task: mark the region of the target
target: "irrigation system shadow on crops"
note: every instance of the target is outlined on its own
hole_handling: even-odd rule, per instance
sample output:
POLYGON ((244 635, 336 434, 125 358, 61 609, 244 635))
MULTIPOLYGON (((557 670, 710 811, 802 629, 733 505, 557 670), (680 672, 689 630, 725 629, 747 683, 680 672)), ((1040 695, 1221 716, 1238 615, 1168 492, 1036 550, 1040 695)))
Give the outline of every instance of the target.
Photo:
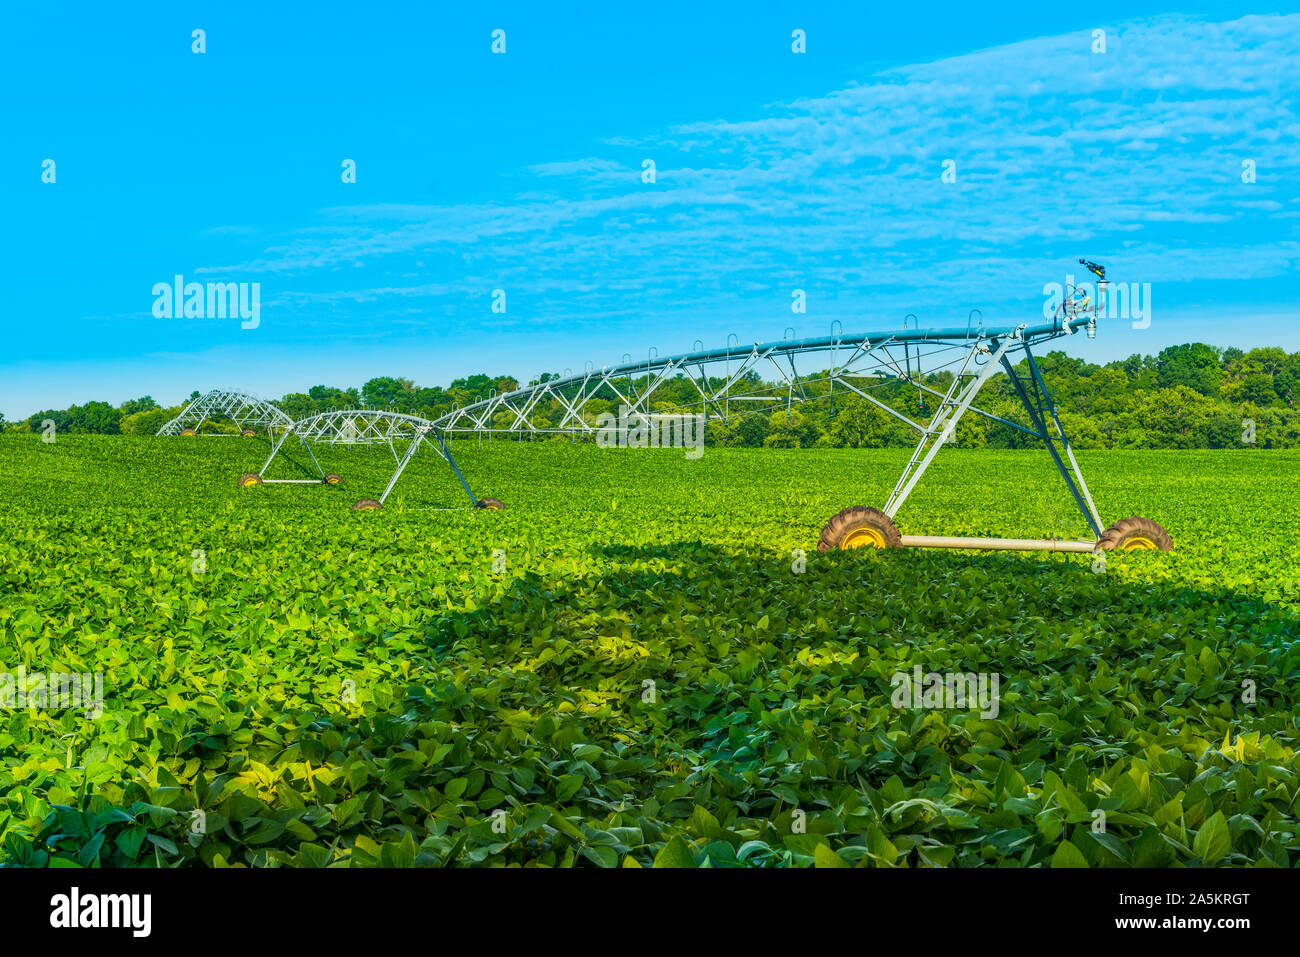
MULTIPOLYGON (((810 553, 800 572, 784 552, 748 553, 696 540, 644 546, 593 546, 600 568, 570 575, 523 571, 474 611, 431 621, 427 636, 431 653, 392 712, 364 719, 368 759, 410 754, 404 731, 432 718, 469 727, 472 761, 502 732, 501 713, 565 714, 591 740, 645 766, 617 775, 626 805, 645 807, 668 787, 671 799, 657 804, 660 821, 686 825, 698 804, 739 806, 770 835, 790 826, 795 807, 835 819, 847 793, 888 793, 893 779, 925 799, 903 815, 923 815, 926 800, 980 811, 969 799, 969 781, 1005 800, 1006 765, 1037 788, 1048 771, 1083 792, 1118 761, 1143 758, 1153 743, 1175 739, 1185 725, 1216 747, 1224 725, 1218 710, 1228 702, 1238 735, 1253 731, 1294 739, 1296 657, 1288 648, 1300 633, 1300 616, 1251 595, 1144 581, 1140 565, 1170 558, 1145 552, 1099 576, 1085 558, 907 550, 810 553), (892 676, 920 672, 999 675, 997 712, 895 704, 892 676), (1189 640, 1207 642, 1224 664, 1218 676, 1184 647, 1189 640), (1242 703, 1241 683, 1254 681, 1258 704, 1242 703), (500 684, 484 699, 470 693, 487 680, 500 684), (1199 684, 1184 680, 1192 660, 1203 673, 1199 684)), ((1027 825, 981 825, 981 841, 1017 857, 1021 842, 1036 840, 1032 817, 1027 825)), ((900 825, 949 847, 973 840, 973 830, 934 829, 919 818, 900 825)), ((478 863, 475 840, 460 836, 442 864, 478 863)), ((542 740, 523 747, 557 763, 572 759, 567 748, 542 740)), ((1112 831, 1126 847, 1140 844, 1140 829, 1120 823, 1112 831)), ((1245 835, 1233 852, 1264 855, 1263 837, 1245 835)), ((612 805, 578 796, 569 800, 600 819, 612 805)), ((535 848, 522 842, 491 853, 526 858, 535 848)), ((1294 831, 1294 810, 1265 795, 1271 806, 1294 831)), ((521 800, 556 803, 544 782, 521 800)), ((1231 786, 1238 773, 1224 757, 1215 772, 1231 786)), ((839 821, 837 834, 852 835, 855 824, 839 821)))
MULTIPOLYGON (((683 681, 694 658, 724 671, 736 668, 739 653, 759 649, 763 658, 695 713, 699 721, 740 708, 765 674, 788 684, 763 697, 769 707, 818 696, 819 676, 838 671, 841 688, 859 687, 868 700, 888 704, 895 671, 998 673, 1003 701, 999 719, 1057 709, 1079 719, 1076 737, 1039 749, 1045 755, 1096 735, 1106 738, 1105 722, 1127 694, 1164 702, 1150 707, 1148 721, 1206 718, 1210 707, 1230 703, 1240 730, 1284 724, 1300 710, 1292 683, 1299 659, 1288 650, 1300 634, 1300 615, 1250 594, 1143 580, 1141 566, 1172 559, 1155 551, 1112 555, 1107 573, 1094 573, 1091 556, 902 550, 808 553, 801 573, 783 552, 752 555, 697 540, 649 546, 607 545, 590 549, 608 568, 575 577, 519 573, 504 594, 461 618, 468 636, 487 650, 521 642, 516 663, 541 669, 557 691, 606 691, 622 675, 627 699, 639 701, 641 682, 654 679, 659 698, 694 694, 712 679, 701 673, 683 681), (580 646, 615 637, 623 650, 604 657, 570 656, 567 664, 531 660, 531 635, 519 631, 519 615, 551 625, 551 637, 580 646), (1185 668, 1170 669, 1179 656, 1205 672, 1188 643, 1207 644, 1224 663, 1217 678, 1185 682, 1185 668), (1094 698, 1095 714, 1068 700, 1101 673, 1112 675, 1115 686, 1094 698), (1240 688, 1246 678, 1254 682, 1257 704, 1244 704, 1240 688)), ((459 637, 447 632, 440 651, 453 661, 459 637)))
MULTIPOLYGON (((1175 752, 1192 737, 1207 743, 1198 755, 1179 754, 1185 770, 1204 757, 1230 785, 1238 777, 1229 757, 1205 757, 1231 728, 1237 737, 1255 731, 1294 743, 1296 655, 1289 648, 1300 632, 1300 615, 1249 594, 1196 589, 1142 578, 1142 565, 1171 559, 1158 553, 1137 553, 1097 575, 1090 557, 906 550, 811 553, 800 572, 784 553, 752 554, 694 540, 646 546, 606 545, 590 549, 604 567, 585 575, 519 573, 501 594, 438 637, 440 666, 454 669, 461 652, 514 673, 536 673, 552 707, 602 702, 585 721, 588 735, 633 741, 629 753, 652 753, 706 796, 718 775, 742 790, 748 819, 774 819, 791 812, 789 780, 818 811, 843 787, 885 788, 894 775, 910 788, 960 791, 956 778, 975 779, 998 795, 1005 764, 1039 788, 1047 771, 1098 797, 1106 789, 1092 784, 1120 761, 1146 760, 1157 743, 1175 752), (999 676, 992 716, 976 700, 954 709, 951 700, 898 702, 896 696, 917 675, 999 676), (549 625, 545 640, 518 627, 521 620, 549 625), (1253 702, 1241 694, 1247 680, 1254 686, 1253 702)), ((647 774, 634 797, 649 801, 656 777, 647 774)), ((691 815, 692 799, 665 810, 667 817, 691 815)), ((1117 826, 1114 833, 1133 843, 1140 829, 1117 826)), ((1189 788, 1204 769, 1174 776, 1189 788)), ((1295 824, 1290 805, 1273 801, 1282 817, 1295 824)))

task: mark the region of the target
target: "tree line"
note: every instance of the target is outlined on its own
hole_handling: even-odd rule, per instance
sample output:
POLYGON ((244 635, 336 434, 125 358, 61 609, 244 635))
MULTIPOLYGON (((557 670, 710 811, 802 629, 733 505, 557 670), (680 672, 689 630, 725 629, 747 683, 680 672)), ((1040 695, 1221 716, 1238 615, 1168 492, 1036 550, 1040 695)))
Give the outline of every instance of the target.
MULTIPOLYGON (((1056 350, 1039 359, 1039 366, 1058 404, 1061 421, 1074 444, 1081 448, 1300 448, 1300 355, 1274 346, 1245 350, 1193 343, 1168 347, 1155 356, 1134 355, 1098 366, 1056 350)), ((914 445, 915 432, 857 394, 811 381, 804 391, 822 400, 781 408, 709 423, 705 441, 714 445, 785 447, 869 447, 914 445)), ((375 377, 357 389, 320 385, 273 400, 291 419, 336 409, 377 408, 434 418, 463 405, 520 387, 514 377, 480 374, 454 380, 447 386, 418 386, 411 378, 375 377)), ((146 395, 115 406, 102 401, 38 412, 17 423, 0 423, 10 432, 41 432, 49 419, 60 433, 153 434, 184 406, 164 407, 146 395)), ((958 446, 1017 449, 1035 441, 1009 425, 968 414, 957 431, 958 446)), ((918 422, 933 412, 938 400, 909 383, 896 380, 872 386, 872 393, 918 422)), ((1005 374, 993 376, 976 402, 982 410, 1028 427, 1029 420, 1005 374)), ((657 387, 651 411, 703 411, 696 387, 684 375, 657 387)), ((539 425, 560 423, 565 409, 554 401, 539 403, 532 418, 539 425)), ((617 395, 611 390, 587 405, 588 415, 617 410, 617 395)), ((951 372, 925 376, 925 384, 942 393, 951 381, 951 372)), ((784 384, 763 382, 751 372, 747 384, 753 389, 781 389, 784 384)), ((213 422, 205 430, 234 431, 233 423, 213 422)), ((559 378, 548 372, 529 385, 559 378)), ((1030 374, 1022 359, 1016 374, 1030 374)), ((640 380, 624 384, 635 391, 640 380)))

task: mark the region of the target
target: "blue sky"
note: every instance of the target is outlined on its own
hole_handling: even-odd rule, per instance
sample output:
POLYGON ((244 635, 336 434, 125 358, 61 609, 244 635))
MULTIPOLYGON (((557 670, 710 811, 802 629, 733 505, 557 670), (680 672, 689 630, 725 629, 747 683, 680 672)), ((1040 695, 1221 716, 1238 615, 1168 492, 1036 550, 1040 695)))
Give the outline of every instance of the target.
POLYGON ((237 388, 267 396, 395 374, 429 385, 481 371, 529 377, 648 353, 782 337, 789 325, 801 336, 895 327, 911 312, 926 325, 962 325, 973 306, 993 325, 1041 316, 1044 283, 1063 280, 1081 255, 1107 264, 1113 280, 1152 283, 1151 328, 1109 322, 1095 341, 1065 340, 1070 352, 1100 361, 1187 341, 1300 348, 1300 95, 1300 16, 1290 4, 1243 17, 1239 4, 1134 3, 1057 5, 877 4, 490 4, 470 11, 447 4, 312 4, 309 12, 268 11, 255 4, 25 5, 2 13, 4 149, 0 150, 5 347, 0 354, 0 411, 12 420, 49 407, 147 394, 171 404, 195 389, 237 388), (155 319, 151 287, 180 273, 188 280, 261 283, 261 325, 245 330, 236 319, 155 319), (792 289, 806 290, 807 314, 790 314, 792 289), (206 30, 207 53, 191 53, 192 29, 206 30), (506 54, 491 53, 491 31, 506 30, 506 54), (357 183, 341 182, 342 160, 357 161, 357 183), (807 53, 791 53, 793 29, 806 31, 807 53), (506 315, 490 310, 495 288, 506 290, 506 315), (40 182, 44 159, 56 160, 56 183, 40 182), (1106 30, 1106 53, 1092 53, 1093 29, 1106 30), (644 159, 656 161, 657 183, 641 182, 644 159), (957 182, 941 182, 944 159, 956 161, 957 182), (1242 161, 1255 162, 1256 182, 1242 183, 1242 161))

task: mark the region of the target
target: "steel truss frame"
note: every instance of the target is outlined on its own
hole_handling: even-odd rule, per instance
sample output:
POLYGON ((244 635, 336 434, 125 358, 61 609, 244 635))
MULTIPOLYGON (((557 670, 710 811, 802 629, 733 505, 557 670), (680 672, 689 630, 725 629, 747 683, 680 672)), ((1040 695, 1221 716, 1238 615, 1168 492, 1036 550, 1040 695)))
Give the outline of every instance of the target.
POLYGON ((416 416, 378 410, 337 410, 314 415, 291 424, 276 438, 269 456, 259 472, 263 484, 317 483, 326 481, 326 475, 312 449, 313 444, 360 446, 382 444, 388 446, 396 463, 395 469, 378 501, 382 504, 422 444, 427 444, 449 465, 474 507, 479 503, 448 448, 443 433, 432 421, 416 416), (319 473, 319 479, 278 479, 265 477, 268 470, 290 436, 296 436, 319 473))
POLYGON ((187 430, 192 430, 196 435, 203 424, 211 419, 228 418, 235 422, 242 432, 259 428, 265 429, 269 433, 292 426, 293 420, 272 403, 244 393, 226 390, 212 390, 188 403, 180 414, 163 425, 156 434, 160 436, 181 434, 187 430))
MULTIPOLYGON (((700 351, 595 369, 508 392, 454 410, 433 421, 434 427, 449 435, 546 434, 596 435, 599 428, 590 405, 618 399, 631 416, 694 412, 724 423, 757 412, 827 398, 833 402, 836 388, 862 398, 919 433, 919 440, 883 511, 892 519, 911 494, 942 446, 952 441, 959 421, 970 412, 1014 429, 1044 444, 1094 539, 1087 541, 985 539, 986 547, 1045 548, 1060 551, 1091 551, 1104 528, 1031 347, 1076 331, 1089 317, 1068 315, 1034 327, 909 329, 763 343, 700 351), (1029 428, 976 406, 974 400, 993 374, 1005 370, 1031 422, 1029 428), (872 393, 885 385, 902 381, 917 389, 922 412, 926 395, 940 400, 926 424, 919 423, 872 393), (690 406, 655 403, 656 391, 679 374, 688 377, 697 395, 690 406), (554 400, 561 409, 559 422, 544 423, 539 415, 544 399, 554 400), (945 393, 925 382, 925 378, 944 369, 953 373, 945 393), (779 382, 775 388, 760 386, 752 372, 777 370, 779 382), (822 368, 813 374, 800 374, 797 360, 816 357, 822 368), (1031 374, 1019 377, 1010 359, 1022 352, 1031 374), (825 391, 809 391, 824 384, 825 391)), ((947 537, 903 536, 903 544, 968 548, 947 537)))
POLYGON ((433 420, 382 410, 337 410, 284 424, 258 476, 263 483, 317 483, 327 480, 311 446, 387 444, 396 466, 378 502, 383 503, 422 444, 428 444, 451 468, 473 506, 481 506, 447 446, 447 437, 498 434, 595 436, 599 430, 593 403, 619 400, 630 417, 693 413, 726 423, 760 412, 833 397, 837 388, 864 400, 912 428, 920 438, 882 511, 892 520, 908 499, 942 447, 952 441, 962 417, 971 412, 1026 434, 1044 445, 1093 537, 1089 540, 1030 540, 902 535, 903 546, 1030 549, 1076 552, 1093 551, 1104 527, 1031 347, 1074 332, 1088 317, 1059 316, 1051 322, 1031 327, 908 329, 763 343, 694 352, 607 367, 528 386, 461 407, 433 420), (1029 427, 979 408, 974 399, 997 371, 1004 371, 1029 419, 1029 427), (296 436, 319 473, 319 479, 266 478, 269 469, 290 437, 296 436), (901 382, 917 389, 918 407, 926 414, 925 397, 939 400, 926 422, 920 423, 872 392, 901 382), (685 375, 697 394, 690 404, 671 405, 655 399, 666 382, 685 375), (552 399, 561 410, 559 423, 542 421, 542 401, 552 399), (943 370, 952 373, 945 392, 935 388, 925 378, 943 370), (779 373, 776 386, 764 385, 756 375, 770 366, 779 373), (814 356, 820 370, 802 375, 797 362, 814 356), (1029 375, 1018 375, 1011 357, 1023 353, 1029 375))

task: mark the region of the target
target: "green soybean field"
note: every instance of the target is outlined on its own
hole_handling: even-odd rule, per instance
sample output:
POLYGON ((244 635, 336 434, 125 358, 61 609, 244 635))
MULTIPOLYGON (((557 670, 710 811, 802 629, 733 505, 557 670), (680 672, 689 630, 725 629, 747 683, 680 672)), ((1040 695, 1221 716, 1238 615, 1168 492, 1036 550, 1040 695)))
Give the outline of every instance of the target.
MULTIPOLYGON (((159 867, 585 866, 590 867, 979 867, 1292 866, 1299 856, 1300 511, 1294 507, 1300 451, 1080 451, 1104 520, 1144 514, 1167 528, 1175 550, 1070 554, 875 549, 817 552, 820 528, 846 505, 882 505, 909 453, 905 450, 709 448, 695 461, 676 450, 607 449, 566 441, 455 443, 456 458, 476 493, 501 499, 505 510, 474 510, 444 463, 421 451, 380 511, 352 511, 354 500, 381 492, 394 465, 386 448, 317 451, 342 484, 238 486, 269 453, 263 438, 0 435, 0 581, 0 863, 12 866, 159 867), (901 696, 898 675, 956 674, 986 676, 997 694, 979 702, 901 696), (96 700, 62 701, 43 674, 98 676, 96 700)), ((906 534, 1079 538, 1088 534, 1046 452, 946 449, 895 519, 906 534)))

